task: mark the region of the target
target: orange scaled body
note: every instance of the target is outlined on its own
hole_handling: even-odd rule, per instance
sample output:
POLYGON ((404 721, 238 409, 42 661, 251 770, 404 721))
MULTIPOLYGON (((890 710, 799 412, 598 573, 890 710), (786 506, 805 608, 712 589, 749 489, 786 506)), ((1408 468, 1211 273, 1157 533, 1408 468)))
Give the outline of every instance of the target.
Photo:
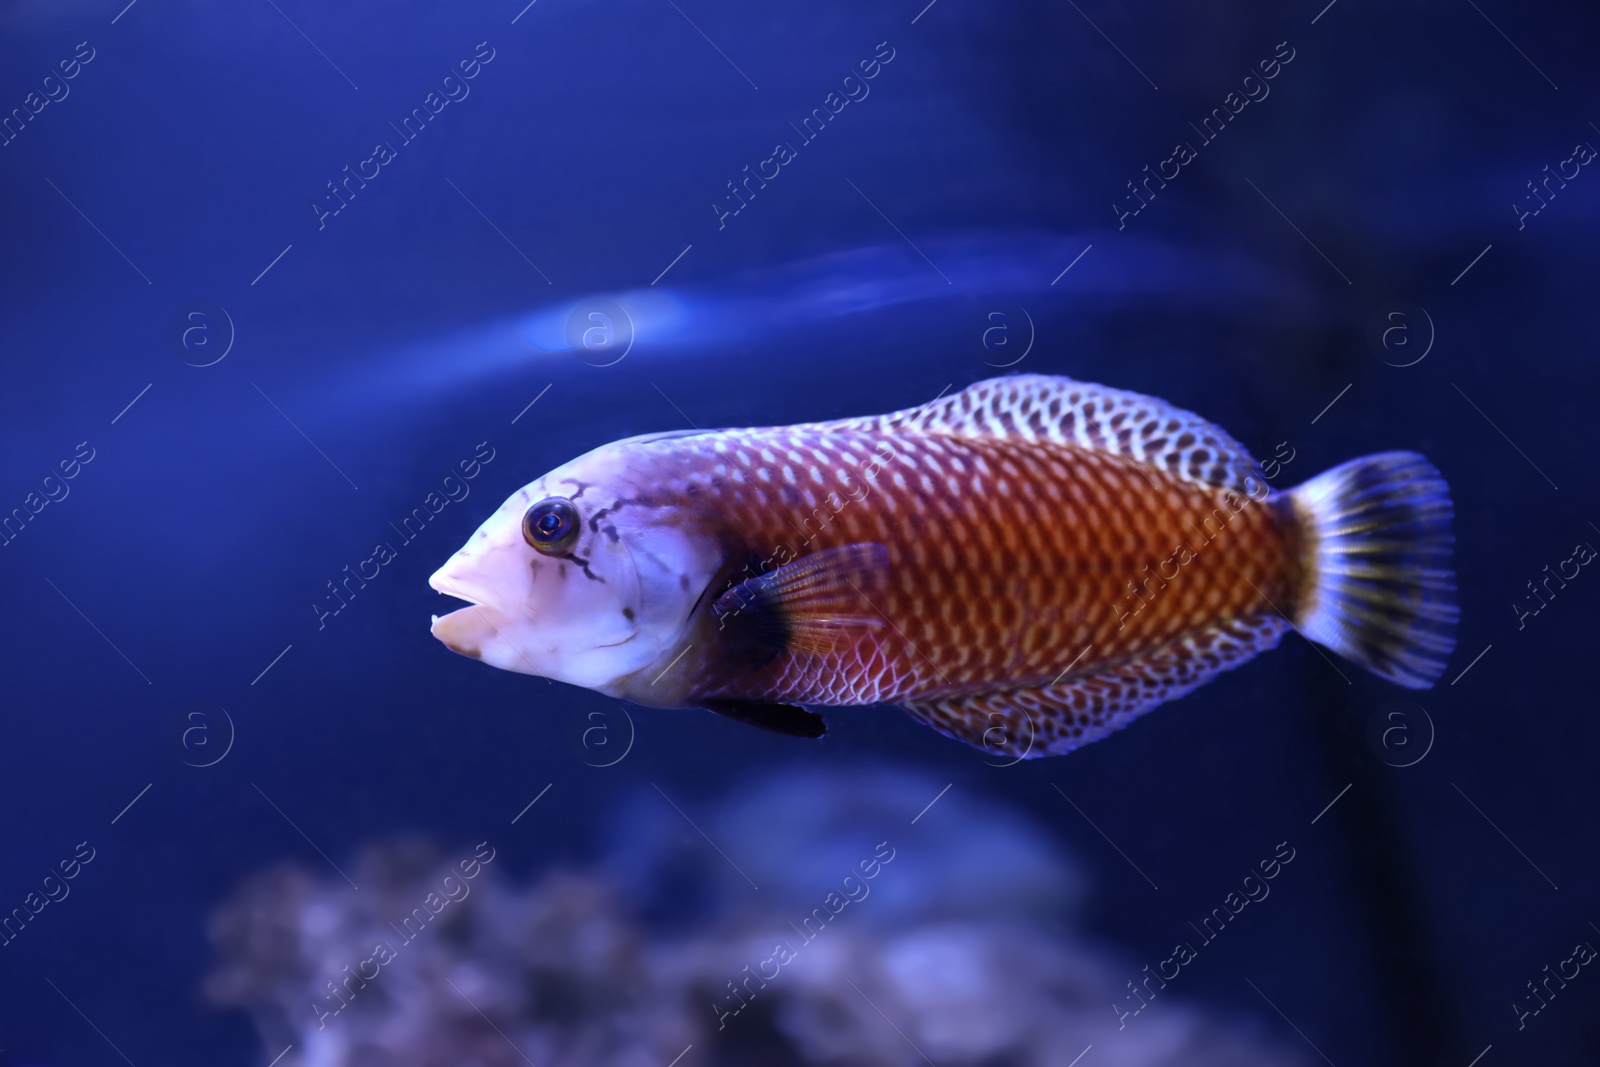
MULTIPOLYGON (((875 588, 862 587, 864 625, 837 649, 822 654, 778 656, 754 672, 727 674, 715 655, 708 658, 703 691, 768 700, 831 705, 890 702, 1045 685, 1068 670, 1085 675, 1224 620, 1275 613, 1270 603, 1290 604, 1295 567, 1284 530, 1285 508, 1226 491, 1184 484, 1160 469, 1142 468, 1120 457, 1055 443, 971 439, 905 432, 886 437, 851 429, 814 431, 795 429, 720 434, 715 456, 686 440, 678 457, 687 470, 702 470, 730 534, 765 563, 779 564, 834 546, 876 542, 887 547, 887 574, 875 588)), ((751 561, 735 577, 759 570, 751 561)))
POLYGON ((1270 489, 1247 451, 1218 427, 1158 399, 1063 378, 1020 376, 986 381, 924 407, 887 415, 792 426, 652 435, 604 446, 531 484, 480 532, 507 560, 501 581, 486 579, 470 542, 434 584, 459 596, 524 582, 502 531, 527 507, 528 543, 546 558, 531 558, 535 598, 576 604, 597 636, 590 652, 561 651, 560 619, 500 603, 481 626, 461 612, 435 627, 457 650, 527 673, 553 672, 606 693, 657 706, 699 705, 780 732, 819 736, 821 719, 797 706, 895 703, 944 734, 1018 758, 1062 753, 1098 738, 1274 646, 1289 628, 1403 686, 1431 686, 1453 648, 1455 623, 1448 488, 1423 456, 1395 451, 1352 460, 1286 492, 1270 489), (508 639, 524 630, 548 652, 508 639))

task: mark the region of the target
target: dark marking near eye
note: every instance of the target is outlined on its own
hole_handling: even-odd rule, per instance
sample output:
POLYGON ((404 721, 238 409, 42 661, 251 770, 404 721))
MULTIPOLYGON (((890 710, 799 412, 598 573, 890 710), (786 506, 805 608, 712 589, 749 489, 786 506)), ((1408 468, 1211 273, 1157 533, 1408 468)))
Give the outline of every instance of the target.
POLYGON ((579 487, 577 491, 569 495, 568 500, 575 500, 579 498, 586 489, 592 487, 590 483, 585 483, 573 478, 567 478, 562 481, 579 487))
POLYGON ((680 574, 679 579, 680 589, 685 592, 689 591, 690 587, 690 582, 689 577, 685 574, 680 574))
POLYGON ((601 531, 611 539, 614 544, 619 540, 619 535, 614 525, 608 525, 601 531))
MULTIPOLYGON (((589 561, 579 556, 575 553, 570 553, 565 556, 560 558, 570 561, 579 565, 582 569, 583 574, 590 579, 601 583, 602 584, 607 584, 605 579, 593 573, 589 567, 589 561)), ((565 573, 565 568, 563 568, 563 576, 565 573)))
POLYGON ((631 621, 635 619, 635 612, 629 607, 624 607, 622 610, 623 617, 631 621))
POLYGON ((599 508, 589 517, 591 532, 597 531, 600 520, 606 515, 618 511, 627 506, 642 506, 650 508, 659 508, 665 506, 666 502, 643 497, 639 498, 621 498, 612 506, 599 508))

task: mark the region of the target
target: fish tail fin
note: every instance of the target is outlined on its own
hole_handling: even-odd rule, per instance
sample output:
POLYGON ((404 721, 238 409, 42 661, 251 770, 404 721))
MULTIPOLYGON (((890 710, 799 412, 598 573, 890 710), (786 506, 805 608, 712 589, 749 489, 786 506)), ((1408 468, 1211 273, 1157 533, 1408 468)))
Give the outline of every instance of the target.
POLYGON ((1452 506, 1447 485, 1437 469, 1422 455, 1410 452, 1388 452, 1361 457, 1333 468, 1286 492, 1299 526, 1303 577, 1293 620, 1305 636, 1394 683, 1410 688, 1430 688, 1442 674, 1453 648, 1459 614, 1450 557, 1452 506))

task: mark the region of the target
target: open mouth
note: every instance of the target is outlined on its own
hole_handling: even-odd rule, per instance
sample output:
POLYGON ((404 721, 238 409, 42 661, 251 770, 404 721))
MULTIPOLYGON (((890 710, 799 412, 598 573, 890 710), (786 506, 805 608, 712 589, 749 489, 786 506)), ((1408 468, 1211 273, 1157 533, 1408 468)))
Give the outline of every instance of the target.
POLYGON ((429 577, 429 585, 440 593, 465 601, 467 605, 442 615, 433 614, 429 631, 443 643, 457 653, 476 659, 481 659, 484 639, 498 631, 498 615, 496 610, 481 602, 488 599, 483 591, 468 587, 444 573, 443 569, 429 577))
POLYGON ((442 618, 447 618, 475 608, 483 607, 479 603, 471 598, 452 591, 448 592, 440 590, 444 594, 466 602, 467 606, 448 611, 444 616, 436 614, 431 617, 435 623, 442 618))
POLYGON ((428 580, 429 585, 438 592, 455 598, 473 606, 493 605, 495 599, 492 588, 486 582, 475 580, 470 572, 463 574, 458 566, 453 574, 449 563, 432 574, 428 580))
POLYGON ((433 616, 429 632, 453 651, 473 659, 482 659, 484 640, 498 631, 491 610, 481 605, 471 605, 445 614, 433 616))

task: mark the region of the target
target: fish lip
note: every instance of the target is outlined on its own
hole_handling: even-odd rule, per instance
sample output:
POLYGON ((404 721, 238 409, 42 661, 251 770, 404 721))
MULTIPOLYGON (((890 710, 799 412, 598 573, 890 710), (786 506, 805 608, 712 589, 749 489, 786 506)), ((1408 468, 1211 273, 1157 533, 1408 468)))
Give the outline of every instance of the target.
MULTIPOLYGON (((500 603, 484 593, 474 590, 470 592, 454 579, 450 572, 450 564, 447 564, 429 576, 428 585, 439 593, 462 601, 469 607, 480 607, 497 616, 503 616, 507 614, 503 611, 500 603)), ((472 583, 467 582, 469 589, 472 583)))
POLYGON ((482 607, 482 605, 471 604, 442 614, 433 614, 431 620, 430 631, 437 633, 438 625, 448 620, 458 617, 482 607))
POLYGON ((492 619, 492 610, 481 605, 471 604, 441 616, 433 614, 430 626, 430 633, 452 651, 472 659, 481 660, 484 655, 482 624, 486 623, 491 631, 498 635, 498 628, 492 619))
POLYGON ((441 568, 429 577, 428 582, 429 586, 441 594, 450 596, 463 601, 470 605, 475 605, 479 601, 453 587, 445 573, 445 568, 441 568))
POLYGON ((428 584, 439 593, 461 601, 465 605, 441 615, 433 614, 430 621, 430 633, 454 651, 472 658, 481 658, 481 649, 473 648, 469 651, 467 647, 452 640, 452 624, 462 625, 469 619, 488 623, 491 629, 498 630, 493 619, 499 614, 495 606, 482 603, 478 599, 457 587, 446 573, 449 568, 448 563, 429 577, 428 584))

